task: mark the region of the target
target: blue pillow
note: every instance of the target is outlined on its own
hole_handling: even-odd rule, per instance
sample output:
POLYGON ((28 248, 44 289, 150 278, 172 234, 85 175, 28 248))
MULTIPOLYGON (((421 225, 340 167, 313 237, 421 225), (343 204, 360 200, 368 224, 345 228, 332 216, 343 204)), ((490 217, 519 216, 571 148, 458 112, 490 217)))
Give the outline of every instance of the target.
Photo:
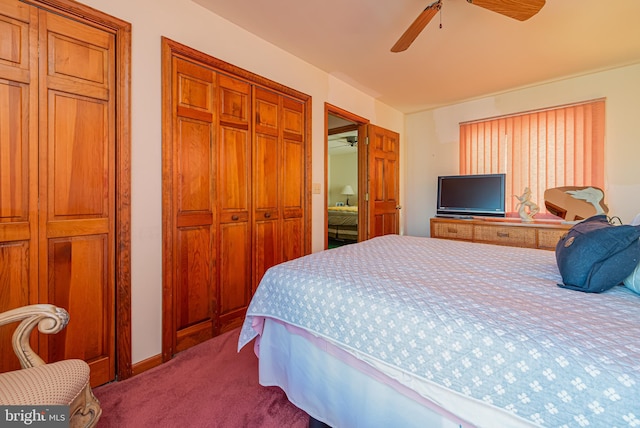
POLYGON ((623 225, 619 226, 612 226, 608 221, 606 215, 595 215, 573 226, 566 235, 561 238, 556 247, 556 259, 563 282, 558 286, 578 291, 599 293, 607 290, 623 282, 633 271, 640 262, 640 226, 623 225))
POLYGON ((640 262, 634 270, 628 277, 624 279, 624 285, 628 288, 637 293, 640 294, 640 262))

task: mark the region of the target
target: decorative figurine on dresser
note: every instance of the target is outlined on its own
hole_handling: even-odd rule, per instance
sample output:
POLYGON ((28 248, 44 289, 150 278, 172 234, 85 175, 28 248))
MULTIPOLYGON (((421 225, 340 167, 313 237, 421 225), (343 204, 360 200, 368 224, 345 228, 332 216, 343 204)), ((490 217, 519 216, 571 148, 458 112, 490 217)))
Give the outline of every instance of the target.
POLYGON ((532 193, 529 187, 526 187, 523 194, 520 196, 514 195, 519 201, 516 207, 519 215, 523 222, 530 222, 534 221, 534 217, 539 211, 539 206, 531 200, 532 193))

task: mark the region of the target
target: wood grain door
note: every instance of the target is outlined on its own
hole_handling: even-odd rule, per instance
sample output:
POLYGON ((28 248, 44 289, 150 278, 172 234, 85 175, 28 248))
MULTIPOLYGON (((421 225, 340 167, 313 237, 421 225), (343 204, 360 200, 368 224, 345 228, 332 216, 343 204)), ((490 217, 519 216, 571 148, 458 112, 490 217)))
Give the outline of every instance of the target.
POLYGON ((282 113, 281 96, 273 92, 260 88, 256 88, 254 94, 254 110, 255 122, 253 148, 253 211, 254 215, 253 264, 253 291, 257 287, 267 269, 282 261, 281 218, 282 175, 282 131, 280 118, 282 113))
MULTIPOLYGON (((76 357, 90 363, 92 386, 115 379, 115 149, 116 143, 115 94, 115 34, 19 2, 3 1, 0 5, 0 159, 0 310, 36 303, 52 303, 67 309, 71 316, 68 326, 55 336, 40 335, 38 352, 47 362, 76 357)), ((3 355, 2 370, 16 368, 15 360, 7 361, 3 355)), ((7 331, 3 330, 0 339, 7 343, 7 331)))
POLYGON ((306 165, 309 131, 307 114, 311 98, 302 95, 295 99, 296 92, 163 37, 163 283, 163 360, 169 360, 174 354, 206 339, 239 326, 243 320, 255 286, 267 268, 288 259, 310 252, 308 215, 310 200, 307 190, 310 169, 306 165), (271 84, 278 89, 270 90, 263 86, 271 84))
POLYGON ((250 220, 251 186, 251 87, 247 82, 218 73, 218 90, 216 98, 219 111, 218 130, 218 189, 217 196, 218 222, 218 330, 218 334, 240 326, 251 297, 251 224, 250 220))
POLYGON ((90 363, 92 383, 98 385, 115 379, 114 317, 115 267, 115 56, 114 34, 41 10, 39 16, 39 115, 40 119, 39 176, 39 292, 41 299, 66 308, 71 315, 70 323, 61 333, 52 337, 41 336, 48 344, 48 359, 79 358, 90 363))
POLYGON ((164 297, 165 312, 163 359, 170 359, 174 354, 212 337, 215 319, 214 309, 217 305, 215 284, 216 272, 216 213, 215 190, 216 165, 215 126, 215 73, 208 68, 173 56, 171 79, 171 107, 172 135, 170 141, 163 149, 164 175, 163 189, 164 207, 169 220, 165 220, 165 255, 169 261, 165 273, 165 289, 170 294, 164 297))
POLYGON ((305 210, 304 203, 306 157, 305 144, 305 107, 302 102, 286 97, 282 97, 282 128, 283 132, 282 145, 282 195, 281 199, 282 211, 282 261, 287 261, 303 256, 305 252, 305 210))
POLYGON ((389 130, 372 125, 367 125, 368 145, 368 187, 369 191, 368 210, 368 238, 390 234, 399 234, 399 134, 389 130))
MULTIPOLYGON (((38 56, 37 10, 16 1, 0 3, 0 57, 0 311, 27 305, 38 301, 38 123, 37 61, 38 56)), ((0 371, 14 370, 20 368, 18 360, 12 352, 1 352, 0 357, 0 371)), ((3 349, 9 349, 14 326, 0 327, 0 342, 3 349)))
POLYGON ((258 87, 255 90, 255 128, 253 173, 254 193, 254 243, 253 291, 257 287, 267 269, 279 263, 305 255, 305 167, 305 104, 299 101, 258 87))

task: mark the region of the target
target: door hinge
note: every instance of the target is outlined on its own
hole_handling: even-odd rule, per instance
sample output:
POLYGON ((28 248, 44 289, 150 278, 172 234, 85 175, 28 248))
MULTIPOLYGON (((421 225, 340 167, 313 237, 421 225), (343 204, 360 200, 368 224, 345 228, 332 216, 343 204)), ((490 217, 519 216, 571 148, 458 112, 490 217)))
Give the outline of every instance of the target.
POLYGON ((367 193, 369 192, 365 193, 365 201, 369 201, 369 193, 367 193))
POLYGON ((366 136, 365 139, 365 145, 368 145, 369 143, 369 136, 366 136))

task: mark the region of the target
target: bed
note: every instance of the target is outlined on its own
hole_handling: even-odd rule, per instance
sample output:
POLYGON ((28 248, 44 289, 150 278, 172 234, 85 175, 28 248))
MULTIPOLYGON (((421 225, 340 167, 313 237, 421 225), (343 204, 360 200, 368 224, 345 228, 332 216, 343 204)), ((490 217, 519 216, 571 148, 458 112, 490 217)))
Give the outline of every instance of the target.
POLYGON ((328 238, 343 241, 357 241, 358 237, 358 210, 357 206, 341 206, 337 207, 328 207, 328 238))
POLYGON ((640 296, 621 285, 601 294, 588 294, 557 287, 561 280, 552 251, 500 246, 438 239, 388 235, 352 245, 319 252, 272 267, 265 275, 251 301, 240 334, 239 349, 255 339, 254 346, 259 359, 260 384, 281 387, 291 401, 315 419, 334 427, 374 427, 381 426, 424 427, 640 427, 640 296))

